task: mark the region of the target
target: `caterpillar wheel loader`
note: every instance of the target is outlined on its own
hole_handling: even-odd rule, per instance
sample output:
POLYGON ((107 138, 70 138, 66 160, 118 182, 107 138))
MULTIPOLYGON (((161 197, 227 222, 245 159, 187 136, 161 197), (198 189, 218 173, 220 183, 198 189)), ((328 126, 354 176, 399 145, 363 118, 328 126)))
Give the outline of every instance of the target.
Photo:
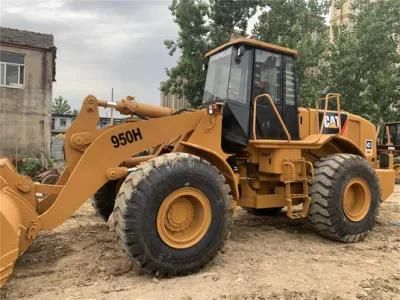
POLYGON ((391 122, 384 124, 382 130, 378 130, 378 137, 380 132, 382 135, 382 139, 378 139, 378 154, 388 152, 393 154, 394 158, 394 164, 393 168, 395 172, 395 180, 397 184, 400 184, 400 122, 391 122))
POLYGON ((307 218, 318 233, 328 238, 346 243, 360 241, 373 229, 381 202, 388 198, 394 188, 393 155, 384 152, 381 159, 377 157, 375 126, 366 120, 340 109, 340 94, 328 94, 316 102, 316 109, 298 107, 298 92, 295 68, 296 51, 251 39, 236 39, 205 54, 208 62, 203 104, 200 109, 174 111, 170 109, 138 103, 131 96, 114 104, 88 95, 84 100, 80 112, 65 136, 66 169, 54 185, 35 183, 30 178, 19 175, 9 161, 0 159, 0 283, 4 284, 11 273, 17 257, 26 251, 40 231, 52 229, 65 221, 91 196, 98 211, 114 230, 128 256, 148 273, 158 276, 183 275, 195 271, 215 257, 229 235, 233 210, 237 205, 255 214, 271 214, 283 210, 290 219, 307 218), (98 129, 99 109, 112 107, 129 118, 123 123, 98 129), (382 166, 377 163, 385 160, 389 163, 382 166))

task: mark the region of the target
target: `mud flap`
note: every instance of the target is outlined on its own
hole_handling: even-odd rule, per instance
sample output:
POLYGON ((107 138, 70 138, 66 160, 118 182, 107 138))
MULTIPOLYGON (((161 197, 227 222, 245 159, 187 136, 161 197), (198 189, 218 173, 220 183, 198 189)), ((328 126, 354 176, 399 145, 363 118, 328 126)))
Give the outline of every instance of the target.
POLYGON ((390 195, 394 192, 395 172, 393 169, 375 169, 377 175, 379 179, 380 186, 381 192, 381 201, 384 201, 388 199, 390 195))

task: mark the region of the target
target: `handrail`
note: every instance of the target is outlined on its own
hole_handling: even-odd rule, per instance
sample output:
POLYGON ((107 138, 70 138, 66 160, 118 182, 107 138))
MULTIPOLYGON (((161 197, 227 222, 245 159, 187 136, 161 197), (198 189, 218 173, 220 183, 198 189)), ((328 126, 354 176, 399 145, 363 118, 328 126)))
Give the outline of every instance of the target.
POLYGON ((283 162, 283 164, 287 166, 288 166, 290 170, 289 169, 289 173, 288 176, 289 174, 288 180, 294 180, 296 177, 296 169, 294 163, 289 161, 283 162), (294 174, 293 175, 293 176, 290 175, 294 174), (293 172, 290 172, 291 171, 293 172))
POLYGON ((389 126, 385 126, 387 140, 386 144, 389 145, 393 145, 391 139, 389 126))
POLYGON ((277 117, 282 127, 285 132, 288 141, 291 141, 291 136, 286 127, 276 107, 272 98, 269 94, 265 93, 259 95, 254 98, 253 105, 253 125, 252 123, 253 137, 255 141, 257 139, 256 134, 256 114, 257 108, 256 110, 257 105, 256 105, 258 100, 262 97, 267 97, 273 109, 273 110, 277 117))
MULTIPOLYGON (((317 126, 319 126, 320 122, 318 110, 319 110, 319 101, 321 100, 325 100, 325 102, 322 121, 324 121, 327 113, 329 100, 333 98, 334 99, 336 100, 336 104, 338 115, 338 123, 339 133, 340 133, 342 128, 341 126, 340 107, 340 100, 341 94, 337 93, 329 93, 323 98, 319 98, 316 100, 317 116, 317 126)), ((324 127, 322 123, 321 122, 320 134, 322 134, 324 127)))

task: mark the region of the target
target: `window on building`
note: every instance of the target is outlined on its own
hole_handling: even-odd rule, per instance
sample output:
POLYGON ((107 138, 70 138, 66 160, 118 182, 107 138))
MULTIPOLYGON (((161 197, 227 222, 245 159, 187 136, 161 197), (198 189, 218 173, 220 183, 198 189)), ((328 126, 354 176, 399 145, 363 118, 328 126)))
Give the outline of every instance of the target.
POLYGON ((2 86, 22 88, 24 85, 24 55, 22 54, 12 53, 0 51, 0 85, 2 86))
POLYGON ((65 126, 66 128, 67 123, 66 119, 60 119, 60 127, 64 128, 65 126))
POLYGON ((52 118, 51 125, 51 129, 54 130, 55 130, 55 120, 56 119, 52 118))

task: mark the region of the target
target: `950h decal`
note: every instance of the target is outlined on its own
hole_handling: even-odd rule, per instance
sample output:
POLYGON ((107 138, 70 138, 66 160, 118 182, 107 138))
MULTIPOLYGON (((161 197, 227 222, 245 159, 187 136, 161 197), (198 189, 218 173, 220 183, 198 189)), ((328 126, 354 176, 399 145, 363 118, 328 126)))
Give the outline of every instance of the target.
POLYGON ((135 128, 137 129, 128 130, 124 132, 114 135, 111 136, 111 142, 113 143, 113 147, 115 148, 119 148, 120 146, 124 146, 135 142, 143 139, 141 132, 139 128, 135 128))

